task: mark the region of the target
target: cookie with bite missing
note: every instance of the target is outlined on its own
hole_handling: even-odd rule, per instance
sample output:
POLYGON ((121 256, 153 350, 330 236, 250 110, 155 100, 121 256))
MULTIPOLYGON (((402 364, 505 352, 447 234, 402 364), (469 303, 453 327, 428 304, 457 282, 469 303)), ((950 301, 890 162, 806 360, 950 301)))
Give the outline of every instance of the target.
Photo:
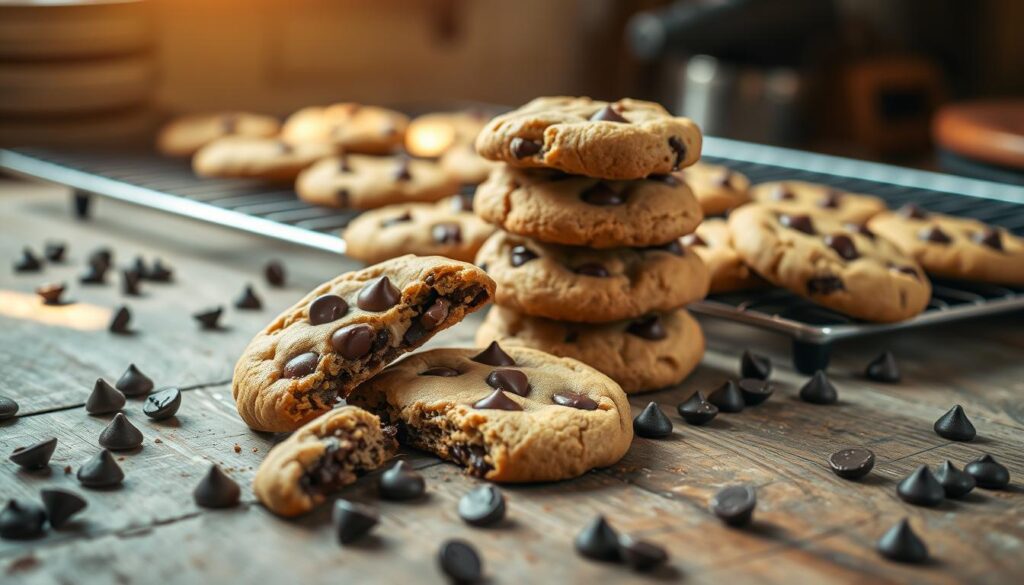
POLYGON ((317 106, 304 108, 294 113, 286 119, 281 132, 282 139, 293 144, 327 144, 338 152, 378 155, 390 154, 400 149, 403 144, 409 120, 407 116, 399 112, 385 108, 354 103, 339 103, 323 107, 317 106))
POLYGON ((699 162, 678 172, 694 194, 705 216, 719 216, 750 201, 749 189, 750 181, 745 175, 721 165, 699 162))
POLYGON ((342 155, 323 159, 301 173, 297 179, 295 188, 300 198, 312 204, 333 207, 364 209, 373 209, 393 204, 416 202, 432 202, 454 194, 458 191, 459 184, 447 175, 434 161, 409 158, 403 155, 382 157, 359 155, 342 155))
POLYGON ((704 262, 710 274, 709 294, 717 294, 762 287, 768 284, 748 266, 734 248, 726 220, 719 218, 705 219, 694 233, 685 236, 680 240, 687 248, 697 254, 704 262))
POLYGON ((193 170, 199 175, 207 177, 228 178, 248 178, 278 181, 291 181, 304 169, 320 159, 331 156, 335 152, 330 146, 323 144, 303 144, 293 145, 275 138, 259 138, 240 136, 229 136, 212 141, 204 146, 193 156, 192 163, 193 170))
POLYGON ((758 184, 750 189, 751 198, 756 202, 781 212, 819 216, 827 216, 841 223, 862 225, 875 215, 887 210, 887 206, 883 200, 875 196, 850 193, 825 185, 800 181, 778 181, 758 184))
POLYGON ((159 132, 156 144, 157 150, 166 156, 179 157, 191 156, 201 148, 213 141, 228 136, 239 136, 255 138, 271 138, 276 136, 280 129, 280 123, 275 117, 245 112, 219 112, 217 113, 191 114, 178 117, 167 123, 159 132))

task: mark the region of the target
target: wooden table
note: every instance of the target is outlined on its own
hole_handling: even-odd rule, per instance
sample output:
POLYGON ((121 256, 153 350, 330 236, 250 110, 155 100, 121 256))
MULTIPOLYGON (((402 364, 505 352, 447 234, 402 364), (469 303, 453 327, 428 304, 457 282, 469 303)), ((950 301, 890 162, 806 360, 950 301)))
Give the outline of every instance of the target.
MULTIPOLYGON (((489 577, 496 583, 610 583, 676 580, 692 583, 1012 582, 1024 574, 1024 314, 1016 314, 839 344, 829 373, 842 393, 839 406, 806 405, 793 397, 804 378, 789 366, 786 340, 750 328, 704 320, 710 347, 699 369, 680 387, 631 399, 634 410, 656 399, 677 425, 668 440, 637 439, 619 464, 562 483, 503 487, 509 501, 509 520, 500 528, 476 529, 463 524, 456 515, 457 498, 480 482, 464 476, 457 467, 413 451, 403 454, 427 476, 430 498, 420 503, 376 502, 372 475, 343 491, 343 497, 378 504, 383 518, 374 538, 359 546, 339 548, 331 531, 328 506, 295 522, 277 519, 258 504, 246 488, 241 506, 223 512, 197 508, 190 492, 212 461, 247 488, 274 438, 248 430, 236 415, 228 382, 235 359, 253 333, 312 286, 355 265, 346 259, 281 245, 100 200, 95 218, 85 224, 70 218, 66 194, 55 188, 10 181, 0 183, 0 357, 0 391, 22 404, 19 418, 0 424, 2 452, 55 435, 60 441, 47 474, 25 473, 5 459, 0 470, 1 497, 37 498, 40 487, 63 486, 83 494, 90 504, 75 527, 32 542, 0 541, 0 573, 6 582, 31 583, 359 583, 444 582, 434 559, 439 542, 450 537, 470 538, 481 551, 489 577), (122 488, 110 491, 84 490, 73 477, 79 465, 98 450, 97 435, 110 417, 88 417, 82 406, 97 376, 113 381, 133 361, 159 385, 187 386, 177 418, 153 423, 141 415, 141 402, 131 399, 125 412, 147 437, 141 451, 118 457, 128 477, 122 488), (1006 492, 976 490, 967 498, 929 510, 904 504, 895 494, 896 483, 920 464, 938 465, 949 458, 959 466, 987 452, 1010 468, 1014 484, 1006 492), (706 427, 687 426, 673 408, 694 390, 709 390, 737 372, 739 353, 748 347, 772 356, 779 390, 765 405, 718 418, 706 427), (624 567, 584 561, 573 552, 572 536, 599 512, 621 531, 665 545, 672 557, 668 570, 640 577, 624 567), (115 279, 106 287, 83 287, 76 281, 88 252, 100 246, 112 246, 119 266, 139 255, 162 258, 177 271, 174 284, 144 284, 144 297, 123 298, 115 279), (926 567, 905 566, 882 560, 873 549, 876 539, 902 517, 909 517, 936 560, 926 567), (760 501, 752 528, 728 529, 706 510, 709 498, 718 488, 738 481, 757 484, 760 501), (862 482, 843 481, 827 470, 826 457, 840 447, 861 445, 877 453, 876 470, 862 482), (26 243, 39 250, 48 237, 69 242, 68 262, 34 274, 14 274, 9 267, 26 243), (980 434, 972 443, 951 443, 932 432, 932 422, 956 402, 965 406, 980 434), (866 362, 887 347, 899 357, 906 381, 892 387, 863 380, 860 374, 866 362), (31 296, 35 286, 48 281, 67 281, 74 306, 44 308, 31 296), (132 307, 136 336, 116 337, 105 330, 109 309, 123 303, 132 307), (216 303, 228 305, 223 332, 200 332, 189 314, 216 303), (229 303, 248 281, 255 284, 267 307, 261 312, 238 312, 229 303), (287 289, 269 289, 260 270, 270 257, 284 259, 291 276, 287 289)), ((469 343, 477 318, 435 338, 433 345, 469 343)))

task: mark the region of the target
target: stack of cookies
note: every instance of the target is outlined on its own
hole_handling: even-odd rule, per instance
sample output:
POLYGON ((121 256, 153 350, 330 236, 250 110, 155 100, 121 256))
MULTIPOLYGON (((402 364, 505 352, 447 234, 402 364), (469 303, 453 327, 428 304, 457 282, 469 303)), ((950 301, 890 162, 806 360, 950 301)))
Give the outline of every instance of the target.
POLYGON ((698 128, 688 119, 674 117, 658 104, 628 99, 612 103, 582 98, 539 98, 515 111, 494 118, 476 138, 477 152, 485 158, 502 163, 478 189, 473 207, 479 217, 502 228, 482 246, 476 261, 497 283, 495 306, 478 332, 477 343, 527 346, 587 363, 614 379, 628 392, 658 389, 681 381, 698 363, 704 351, 704 337, 696 321, 682 307, 707 295, 709 275, 701 258, 680 244, 679 238, 694 231, 703 218, 701 207, 686 183, 673 173, 698 161, 702 139, 698 128))

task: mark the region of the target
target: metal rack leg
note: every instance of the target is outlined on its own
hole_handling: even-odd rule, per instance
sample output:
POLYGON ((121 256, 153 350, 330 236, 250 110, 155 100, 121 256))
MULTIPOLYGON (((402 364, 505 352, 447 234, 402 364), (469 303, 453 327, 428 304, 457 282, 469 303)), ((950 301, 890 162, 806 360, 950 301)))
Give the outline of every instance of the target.
POLYGON ((73 207, 74 213, 76 218, 82 220, 87 220, 90 216, 92 199, 92 195, 83 191, 75 190, 72 195, 73 207))
POLYGON ((812 374, 818 370, 826 370, 829 363, 831 344, 816 344, 795 340, 792 343, 792 358, 794 366, 797 371, 806 374, 812 374))

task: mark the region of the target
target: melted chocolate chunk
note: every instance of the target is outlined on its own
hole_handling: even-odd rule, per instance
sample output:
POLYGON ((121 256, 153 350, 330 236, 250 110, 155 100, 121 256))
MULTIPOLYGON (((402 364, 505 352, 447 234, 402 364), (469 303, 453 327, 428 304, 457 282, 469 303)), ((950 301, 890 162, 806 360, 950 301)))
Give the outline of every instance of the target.
POLYGON ((319 354, 312 352, 307 352, 296 356, 290 359, 285 365, 282 372, 283 378, 299 378, 304 377, 312 373, 316 370, 319 360, 319 354))
POLYGON ((590 118, 591 121, 603 121, 628 124, 630 122, 614 109, 610 103, 594 114, 590 118))
POLYGON ((679 169, 683 161, 686 157, 687 149, 682 140, 678 137, 673 136, 668 139, 668 144, 675 154, 675 160, 673 166, 674 169, 679 169))
POLYGON ((313 300, 309 306, 308 312, 309 316, 309 320, 312 325, 318 325, 335 321, 345 315, 349 309, 348 303, 340 296, 333 294, 324 294, 313 300))
POLYGON ((626 328, 626 332, 644 339, 655 341, 667 338, 667 333, 658 315, 650 315, 634 321, 626 328))
POLYGON ((524 397, 529 394, 531 387, 527 376, 521 371, 513 369, 497 369, 490 372, 486 379, 487 384, 493 388, 510 392, 524 397))
POLYGON ((451 304, 449 300, 439 297, 425 310, 420 318, 419 322, 427 331, 432 330, 443 323, 449 316, 451 304))
POLYGON ((850 261, 857 259, 860 255, 852 238, 844 234, 832 234, 825 236, 824 243, 837 252, 841 258, 850 261))
POLYGON ((360 309, 368 311, 377 312, 385 311, 393 307, 399 303, 401 299, 401 292, 392 284, 387 276, 382 276, 375 279, 363 287, 357 298, 357 304, 360 309))
POLYGON ((918 235, 919 239, 934 243, 943 244, 949 244, 952 240, 949 235, 942 230, 938 225, 933 225, 920 231, 918 235))
POLYGON ((779 222, 784 226, 811 235, 816 234, 812 219, 809 215, 798 215, 784 214, 779 217, 779 222))
POLYGON ((552 396, 552 401, 557 405, 585 410, 596 410, 599 404, 589 397, 575 392, 567 391, 556 393, 552 396))
POLYGON ((431 229, 431 234, 434 241, 441 244, 457 244, 462 242, 462 232, 459 224, 452 222, 446 222, 433 225, 431 229))
POLYGON ((423 376, 453 377, 461 375, 461 372, 452 368, 441 366, 436 366, 419 373, 418 375, 423 376))
POLYGON ((471 475, 478 477, 485 477, 494 467, 486 461, 487 454, 483 447, 476 445, 452 445, 449 450, 450 456, 454 461, 467 468, 471 475))
POLYGON ((511 399, 501 389, 496 389, 488 396, 474 403, 472 406, 477 409, 490 409, 510 411, 519 411, 523 410, 519 404, 511 399))
POLYGON ((471 358, 475 362, 498 367, 503 366, 515 366, 515 360, 502 349, 497 341, 493 341, 486 349, 471 358))
POLYGON ((331 337, 331 344, 334 350, 345 359, 354 360, 367 355, 371 349, 376 334, 369 324, 361 323, 344 326, 333 333, 331 337))
POLYGON ((518 267, 538 257, 537 255, 526 247, 521 245, 518 245, 512 248, 510 262, 513 267, 518 267))
POLYGON ((601 263, 585 263, 575 268, 574 272, 581 275, 593 277, 606 277, 611 276, 609 272, 601 263))
POLYGON ((807 290, 809 295, 827 295, 846 289, 843 282, 838 276, 824 275, 826 276, 814 277, 807 280, 807 290))
POLYGON ((535 155, 540 152, 542 148, 542 144, 534 141, 527 140, 522 138, 516 137, 510 143, 510 151, 516 159, 521 159, 535 155))
POLYGON ((593 186, 586 189, 582 192, 580 196, 583 201, 589 204, 599 206, 612 206, 624 204, 626 201, 625 195, 615 192, 606 182, 600 181, 593 186))

